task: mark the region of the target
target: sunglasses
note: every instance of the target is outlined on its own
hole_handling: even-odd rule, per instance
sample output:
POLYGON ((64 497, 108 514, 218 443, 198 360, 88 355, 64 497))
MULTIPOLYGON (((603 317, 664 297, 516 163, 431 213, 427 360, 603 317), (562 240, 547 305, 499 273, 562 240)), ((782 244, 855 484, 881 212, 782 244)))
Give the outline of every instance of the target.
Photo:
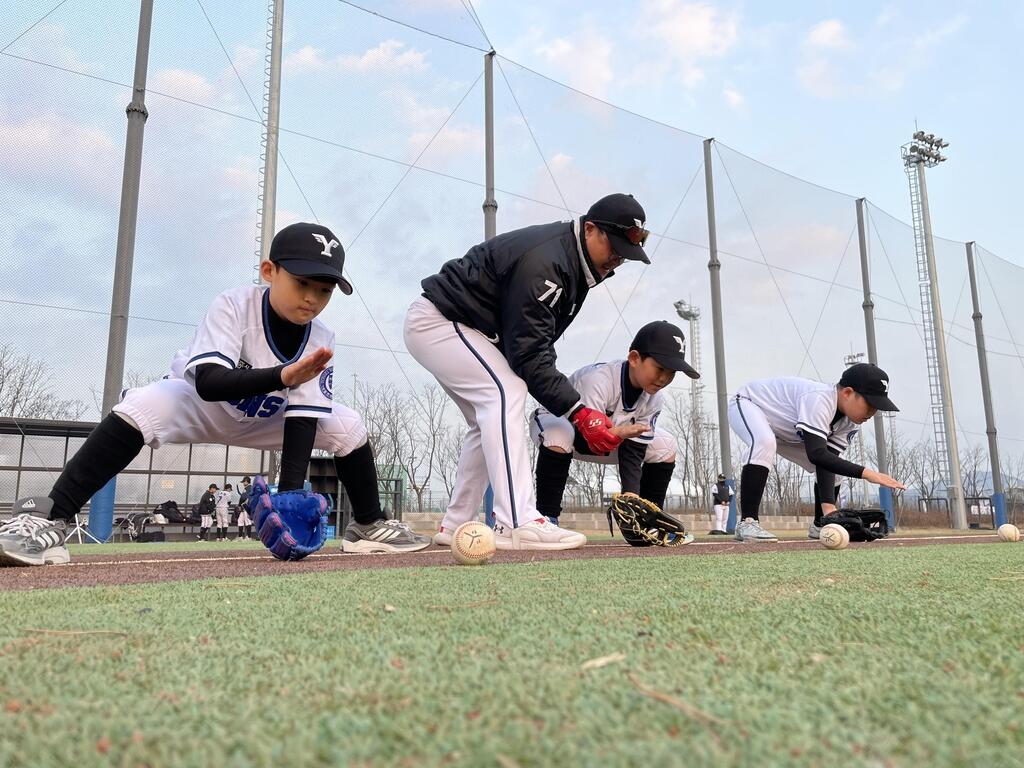
POLYGON ((617 232, 623 236, 632 244, 636 246, 643 246, 646 242, 651 232, 639 226, 625 226, 618 223, 594 219, 593 222, 602 226, 614 228, 617 232))

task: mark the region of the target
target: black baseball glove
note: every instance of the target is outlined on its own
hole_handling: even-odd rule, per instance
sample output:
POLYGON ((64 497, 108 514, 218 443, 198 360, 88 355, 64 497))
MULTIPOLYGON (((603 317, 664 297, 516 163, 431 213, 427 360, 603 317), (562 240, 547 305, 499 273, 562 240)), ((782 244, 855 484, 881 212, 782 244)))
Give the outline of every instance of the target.
POLYGON ((870 541, 886 537, 889 533, 888 523, 884 511, 877 509, 844 509, 822 516, 821 526, 832 524, 839 525, 847 530, 851 541, 870 541))
POLYGON ((626 542, 635 547, 658 546, 677 546, 691 543, 694 537, 686 531, 681 521, 663 512, 657 505, 632 493, 614 494, 607 512, 610 532, 614 534, 612 520, 616 522, 626 542))

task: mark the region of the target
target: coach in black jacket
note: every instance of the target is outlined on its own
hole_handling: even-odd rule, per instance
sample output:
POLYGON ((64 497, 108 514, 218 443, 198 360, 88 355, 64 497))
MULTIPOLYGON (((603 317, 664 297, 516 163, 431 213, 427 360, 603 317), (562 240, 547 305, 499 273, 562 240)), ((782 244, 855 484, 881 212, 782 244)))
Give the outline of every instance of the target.
POLYGON ((423 296, 412 305, 406 318, 405 337, 410 354, 433 374, 464 413, 469 427, 452 498, 435 542, 450 544, 451 527, 475 517, 488 481, 494 491, 497 543, 502 549, 564 549, 582 545, 584 536, 552 527, 536 510, 523 420, 526 392, 552 413, 569 417, 596 453, 607 453, 619 445, 604 414, 585 407, 567 377, 557 370, 554 344, 575 318, 590 289, 609 276, 626 259, 650 263, 643 249, 647 236, 644 209, 631 195, 613 194, 599 200, 578 221, 540 225, 509 232, 475 246, 464 257, 447 262, 438 273, 422 281, 423 296))

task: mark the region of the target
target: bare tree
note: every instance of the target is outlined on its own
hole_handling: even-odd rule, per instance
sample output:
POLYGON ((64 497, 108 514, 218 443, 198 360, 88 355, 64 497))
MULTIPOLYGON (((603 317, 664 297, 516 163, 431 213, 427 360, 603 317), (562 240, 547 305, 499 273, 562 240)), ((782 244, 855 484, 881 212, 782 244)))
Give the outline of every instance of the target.
POLYGON ((63 400, 56 397, 53 391, 49 368, 44 362, 32 359, 29 355, 18 355, 10 345, 2 345, 0 349, 0 415, 15 418, 61 419, 77 420, 86 409, 80 400, 63 400))
POLYGON ((391 383, 376 387, 363 385, 358 388, 358 393, 356 409, 360 414, 369 433, 369 438, 374 450, 379 475, 386 478, 395 478, 399 462, 399 456, 402 452, 400 430, 398 424, 403 415, 405 404, 405 396, 391 383))
POLYGON ((966 498, 977 498, 985 496, 990 480, 987 448, 977 444, 961 451, 960 460, 963 491, 966 498))
POLYGON ((410 489, 417 495, 417 512, 423 512, 425 495, 429 490, 432 476, 436 468, 436 459, 445 429, 445 413, 450 400, 441 389, 433 385, 426 385, 419 395, 411 394, 405 401, 405 407, 401 417, 397 421, 397 441, 399 448, 398 462, 408 481, 410 489))
MULTIPOLYGON (((139 371, 139 370, 130 369, 124 372, 122 387, 127 390, 143 387, 164 377, 165 373, 139 371)), ((103 389, 94 385, 90 387, 91 398, 96 412, 102 414, 103 389)))
POLYGON ((435 461, 437 470, 437 474, 443 485, 447 496, 450 500, 453 493, 457 476, 457 471, 463 445, 465 441, 467 430, 465 426, 457 426, 449 425, 444 428, 443 434, 439 436, 439 445, 435 461))

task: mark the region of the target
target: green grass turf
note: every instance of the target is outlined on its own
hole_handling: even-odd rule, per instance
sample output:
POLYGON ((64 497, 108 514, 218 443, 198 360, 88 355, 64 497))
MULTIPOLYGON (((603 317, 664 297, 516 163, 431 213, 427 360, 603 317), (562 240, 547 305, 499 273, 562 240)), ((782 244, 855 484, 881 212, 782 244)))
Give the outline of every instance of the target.
POLYGON ((1018 722, 1024 699, 1024 622, 1021 618, 1024 546, 993 544, 595 561, 346 572, 119 587, 0 593, 0 765, 11 766, 558 765, 1020 766, 1024 734, 1018 722), (627 659, 584 671, 583 662, 620 653, 627 659))

